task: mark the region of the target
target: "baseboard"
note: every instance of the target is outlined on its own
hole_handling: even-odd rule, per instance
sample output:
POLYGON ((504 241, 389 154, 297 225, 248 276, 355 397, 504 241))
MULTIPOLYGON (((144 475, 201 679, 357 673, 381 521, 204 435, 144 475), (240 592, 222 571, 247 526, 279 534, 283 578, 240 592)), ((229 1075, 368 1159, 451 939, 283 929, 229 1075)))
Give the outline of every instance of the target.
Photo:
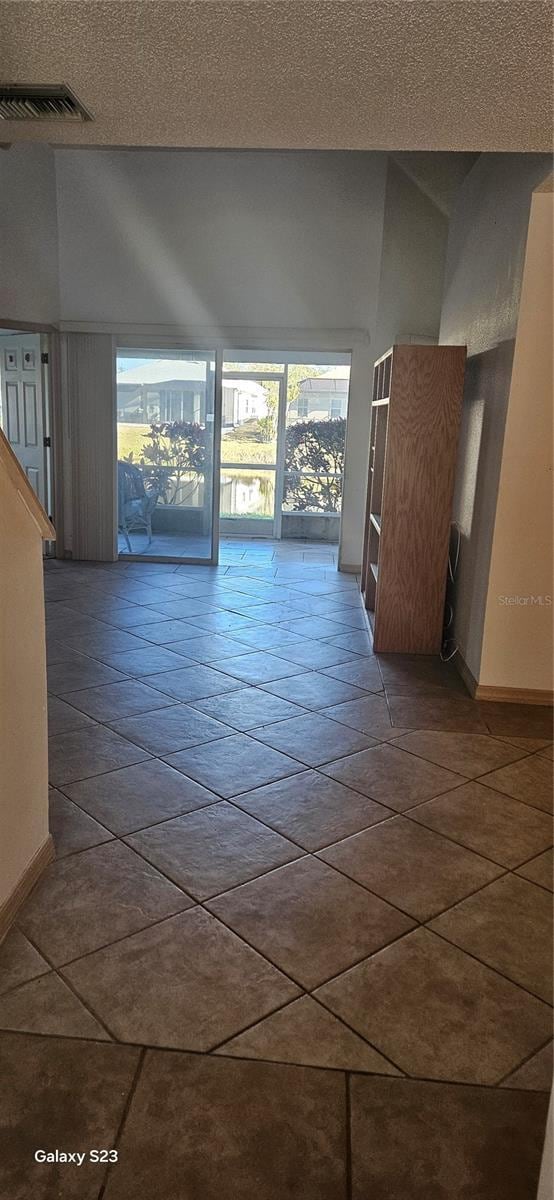
POLYGON ((475 698, 484 701, 494 701, 504 703, 513 703, 531 705, 554 706, 554 693, 550 691, 534 689, 525 689, 498 687, 486 685, 478 685, 475 698))
POLYGON ((49 834, 46 840, 33 857, 10 895, 0 908, 0 944, 13 924, 21 907, 45 869, 54 858, 55 851, 52 836, 49 834))
POLYGON ((454 656, 453 662, 465 685, 472 698, 476 698, 476 694, 478 687, 477 681, 471 671, 458 651, 454 656))
POLYGON ((338 568, 341 573, 345 573, 357 575, 361 574, 361 564, 348 564, 340 562, 338 568))
POLYGON ((477 700, 493 702, 549 706, 554 705, 554 692, 546 690, 503 687, 479 684, 458 651, 454 659, 456 667, 471 696, 477 700))

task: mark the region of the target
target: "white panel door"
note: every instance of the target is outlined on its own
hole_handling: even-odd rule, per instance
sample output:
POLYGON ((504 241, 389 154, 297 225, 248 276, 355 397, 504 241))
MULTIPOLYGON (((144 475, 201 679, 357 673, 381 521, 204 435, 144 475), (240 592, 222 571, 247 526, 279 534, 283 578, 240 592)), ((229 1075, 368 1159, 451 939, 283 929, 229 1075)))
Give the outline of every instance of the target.
POLYGON ((0 371, 1 391, 0 424, 42 504, 46 508, 46 490, 43 401, 40 338, 38 334, 20 335, 0 335, 0 371))

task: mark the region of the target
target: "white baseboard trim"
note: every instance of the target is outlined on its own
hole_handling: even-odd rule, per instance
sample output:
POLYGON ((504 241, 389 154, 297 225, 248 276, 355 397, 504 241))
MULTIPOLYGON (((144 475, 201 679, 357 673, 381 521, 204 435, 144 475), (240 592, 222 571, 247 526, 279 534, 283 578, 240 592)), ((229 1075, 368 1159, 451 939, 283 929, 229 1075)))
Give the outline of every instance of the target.
POLYGON ((475 678, 459 652, 454 659, 454 663, 470 694, 475 700, 505 703, 511 703, 548 706, 554 705, 554 692, 546 690, 504 687, 480 684, 475 678))
POLYGON ((50 833, 45 841, 30 861, 12 892, 0 908, 0 944, 15 921, 20 908, 46 868, 53 859, 55 854, 53 839, 50 833))

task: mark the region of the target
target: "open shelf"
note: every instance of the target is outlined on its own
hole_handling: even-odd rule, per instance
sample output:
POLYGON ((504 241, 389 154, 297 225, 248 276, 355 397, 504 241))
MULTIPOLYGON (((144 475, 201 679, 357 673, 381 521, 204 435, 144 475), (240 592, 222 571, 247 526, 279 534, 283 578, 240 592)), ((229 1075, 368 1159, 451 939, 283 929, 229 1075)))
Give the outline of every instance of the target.
POLYGON ((370 519, 372 524, 380 536, 381 530, 381 514, 372 512, 370 515, 370 519))
POLYGON ((374 372, 372 400, 374 404, 387 404, 390 392, 392 361, 393 352, 390 350, 375 363, 374 372))
POLYGON ((366 518, 366 526, 368 533, 364 546, 364 562, 362 572, 362 587, 366 609, 370 612, 374 612, 376 597, 376 585, 380 552, 381 514, 387 433, 389 415, 388 398, 383 394, 384 388, 389 389, 391 377, 390 366, 385 365, 390 359, 390 354, 377 364, 374 376, 374 398, 372 404, 369 467, 366 518))

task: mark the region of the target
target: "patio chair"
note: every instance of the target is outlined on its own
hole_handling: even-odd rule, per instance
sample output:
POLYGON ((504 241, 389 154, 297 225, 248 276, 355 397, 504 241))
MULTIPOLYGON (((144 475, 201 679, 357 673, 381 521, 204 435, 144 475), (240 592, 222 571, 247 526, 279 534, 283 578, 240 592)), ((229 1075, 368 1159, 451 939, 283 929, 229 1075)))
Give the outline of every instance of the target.
POLYGON ((117 465, 118 471, 118 530, 122 532, 127 545, 128 552, 133 553, 129 535, 133 530, 145 530, 148 536, 147 546, 151 545, 152 537, 151 519, 159 497, 159 490, 153 485, 145 486, 143 476, 139 467, 128 462, 119 460, 117 465))

